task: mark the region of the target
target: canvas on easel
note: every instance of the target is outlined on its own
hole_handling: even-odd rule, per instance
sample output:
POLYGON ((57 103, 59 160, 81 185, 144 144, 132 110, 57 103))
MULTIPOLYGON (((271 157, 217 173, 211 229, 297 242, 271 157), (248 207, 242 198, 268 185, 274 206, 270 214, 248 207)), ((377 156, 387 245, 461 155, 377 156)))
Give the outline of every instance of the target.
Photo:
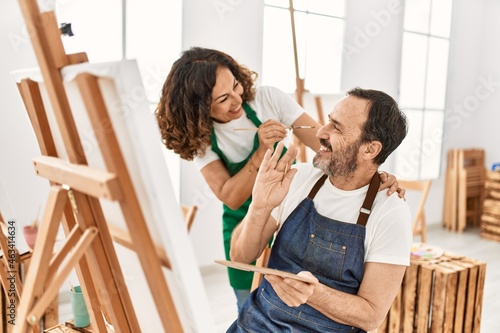
POLYGON ((49 296, 56 292, 72 268, 76 267, 95 332, 106 332, 109 326, 120 332, 156 332, 162 329, 166 332, 213 332, 213 323, 201 277, 188 236, 181 209, 176 200, 161 149, 161 141, 154 117, 150 110, 136 63, 132 60, 101 64, 88 64, 85 54, 65 55, 53 12, 40 13, 35 0, 19 0, 40 67, 39 71, 20 71, 13 73, 32 123, 43 156, 33 159, 36 173, 49 180, 51 188, 39 236, 32 259, 35 269, 28 272, 24 294, 19 305, 19 324, 15 332, 37 331, 39 314, 49 296), (133 243, 133 251, 112 243, 109 225, 116 226, 129 233, 133 243), (68 236, 61 252, 53 256, 42 248, 53 245, 59 222, 68 236), (169 259, 170 269, 163 267, 160 252, 169 259))

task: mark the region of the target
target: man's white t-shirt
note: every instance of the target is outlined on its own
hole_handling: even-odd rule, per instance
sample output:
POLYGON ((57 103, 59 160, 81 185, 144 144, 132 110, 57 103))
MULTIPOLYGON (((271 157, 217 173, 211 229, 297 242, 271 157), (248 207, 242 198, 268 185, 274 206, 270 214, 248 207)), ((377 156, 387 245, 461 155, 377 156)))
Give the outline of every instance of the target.
MULTIPOLYGON (((366 225, 365 248, 365 262, 375 262, 409 266, 410 253, 412 242, 412 231, 411 226, 412 220, 410 210, 406 202, 395 194, 388 196, 386 191, 379 191, 376 196, 366 225)), ((337 188, 327 179, 314 198, 314 205, 319 214, 338 221, 349 223, 356 223, 357 219, 368 189, 368 185, 352 191, 346 191, 337 188)), ((290 189, 283 203, 281 218, 278 222, 283 223, 290 214, 309 193, 316 182, 323 174, 321 170, 315 167, 310 163, 300 163, 292 167, 299 169, 291 184, 290 189)), ((280 207, 273 210, 273 217, 277 219, 280 207)))
MULTIPOLYGON (((286 126, 290 126, 305 112, 295 100, 290 96, 276 88, 267 86, 256 88, 256 94, 254 100, 247 103, 256 113, 257 118, 263 123, 269 119, 273 119, 280 122, 286 126)), ((236 131, 237 128, 252 128, 256 127, 251 120, 247 117, 244 111, 243 115, 238 119, 233 120, 227 123, 213 123, 215 133, 217 140, 218 147, 230 161, 235 163, 240 162, 248 157, 253 148, 256 131, 236 131)), ((194 160, 199 170, 214 161, 220 159, 218 155, 208 146, 203 157, 196 156, 194 160)))

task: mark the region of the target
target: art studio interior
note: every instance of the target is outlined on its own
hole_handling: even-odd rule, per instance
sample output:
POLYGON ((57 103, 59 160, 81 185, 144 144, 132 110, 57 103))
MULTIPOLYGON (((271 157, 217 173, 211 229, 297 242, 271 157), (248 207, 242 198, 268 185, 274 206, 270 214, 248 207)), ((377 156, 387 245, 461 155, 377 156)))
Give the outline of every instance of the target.
MULTIPOLYGON (((0 113, 0 250, 0 332, 194 332, 205 333, 236 332, 242 317, 237 290, 227 266, 219 264, 229 258, 228 212, 235 201, 238 221, 251 221, 240 208, 255 201, 254 181, 266 172, 266 159, 257 146, 241 152, 241 144, 228 146, 241 138, 264 145, 262 130, 270 116, 256 123, 241 103, 250 88, 233 68, 227 72, 232 91, 215 97, 222 75, 217 67, 217 82, 208 83, 191 79, 181 88, 172 87, 180 57, 193 47, 220 51, 252 73, 255 100, 246 99, 244 105, 259 105, 259 88, 292 104, 299 114, 272 120, 284 127, 281 143, 298 151, 293 163, 311 163, 325 153, 325 139, 319 154, 309 146, 319 147, 335 122, 336 111, 353 88, 381 91, 393 98, 407 119, 408 131, 401 143, 378 168, 403 191, 411 236, 408 263, 383 316, 378 315, 377 328, 339 319, 326 319, 352 326, 354 332, 388 333, 429 332, 499 332, 500 288, 500 153, 495 135, 500 123, 500 2, 493 0, 168 0, 17 0, 0 2, 0 90, 2 94, 0 113), (223 104, 237 100, 239 110, 251 128, 235 128, 216 149, 215 132, 229 126, 218 118, 223 106, 215 107, 218 98, 223 104), (198 125, 189 114, 161 127, 179 96, 193 87, 194 93, 182 103, 196 106, 198 125), (206 93, 197 84, 212 94, 206 109, 193 100, 206 93), (223 157, 223 149, 244 160, 223 157), (226 190, 231 178, 239 192, 226 190), (172 129, 174 124, 187 124, 187 129, 172 129)), ((257 296, 260 284, 275 285, 262 278, 266 273, 255 271, 249 292, 257 296)), ((256 267, 265 269, 269 260, 275 264, 272 245, 257 260, 256 267)), ((273 210, 281 220, 281 205, 273 210)))

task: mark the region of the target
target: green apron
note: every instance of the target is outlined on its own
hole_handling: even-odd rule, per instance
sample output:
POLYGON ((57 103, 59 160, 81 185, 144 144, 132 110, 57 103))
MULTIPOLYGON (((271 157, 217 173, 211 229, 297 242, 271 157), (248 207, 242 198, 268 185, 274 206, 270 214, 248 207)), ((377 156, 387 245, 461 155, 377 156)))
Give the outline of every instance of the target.
MULTIPOLYGON (((232 233, 237 224, 241 222, 247 213, 251 200, 251 196, 236 210, 232 210, 223 203, 223 235, 225 255, 227 260, 230 260, 230 245, 232 233)), ((212 129, 211 135, 212 149, 215 153, 217 153, 231 176, 232 176, 239 172, 247 163, 250 158, 259 147, 259 142, 258 135, 256 132, 254 139, 254 144, 252 150, 247 158, 240 162, 236 163, 231 163, 219 148, 217 142, 216 136, 213 127, 212 129)), ((253 272, 248 272, 231 268, 228 268, 228 272, 230 284, 234 289, 250 289, 251 287, 253 276, 253 272)), ((243 107, 248 117, 257 128, 262 124, 255 112, 247 103, 243 103, 243 107)), ((282 155, 286 152, 286 148, 282 151, 282 155)))

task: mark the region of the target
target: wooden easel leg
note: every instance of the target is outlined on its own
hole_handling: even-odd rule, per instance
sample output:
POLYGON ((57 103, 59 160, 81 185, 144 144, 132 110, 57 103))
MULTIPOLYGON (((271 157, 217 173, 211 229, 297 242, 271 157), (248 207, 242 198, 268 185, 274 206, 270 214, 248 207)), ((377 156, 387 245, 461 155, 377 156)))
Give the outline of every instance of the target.
POLYGON ((19 333, 29 332, 29 329, 38 326, 41 318, 36 317, 28 318, 28 314, 42 293, 47 277, 49 263, 51 259, 59 224, 67 198, 67 191, 59 186, 52 186, 50 190, 44 216, 39 231, 38 237, 24 286, 24 290, 19 305, 19 317, 14 332, 19 333))
POLYGON ((131 333, 140 332, 140 328, 124 278, 118 260, 100 204, 98 200, 75 191, 74 193, 75 199, 78 205, 78 212, 75 214, 78 224, 85 229, 93 226, 99 230, 99 234, 89 250, 85 255, 88 261, 90 272, 94 272, 90 281, 95 285, 101 310, 109 316, 108 319, 117 332, 129 332, 131 333), (94 273, 99 271, 99 275, 94 273))
MULTIPOLYGON (((307 160, 306 152, 306 148, 304 144, 294 135, 294 143, 298 150, 299 151, 297 157, 298 161, 302 162, 306 162, 307 160)), ((297 87, 296 92, 296 96, 298 104, 303 107, 304 82, 304 79, 301 79, 297 77, 296 81, 297 87)))
POLYGON ((315 96, 315 102, 317 113, 318 119, 317 119, 320 124, 323 125, 325 124, 323 109, 322 104, 321 97, 319 96, 315 96))
MULTIPOLYGON (((24 79, 18 84, 18 88, 21 95, 35 133, 37 137, 38 144, 43 155, 57 157, 57 153, 49 125, 38 83, 28 79, 24 79)), ((106 326, 100 312, 106 312, 101 309, 97 292, 93 283, 87 283, 84 281, 92 281, 92 276, 88 261, 84 256, 76 268, 76 272, 84 293, 88 295, 89 302, 87 306, 93 327, 99 332, 106 332, 106 326)), ((66 236, 70 235, 70 231, 76 226, 76 223, 70 202, 67 202, 64 211, 64 217, 62 221, 62 226, 66 236)), ((54 321, 58 321, 53 318, 51 322, 49 319, 48 325, 54 321)))
POLYGON ((420 225, 421 235, 421 239, 423 243, 426 243, 426 218, 425 213, 422 213, 420 221, 421 227, 420 225))
POLYGON ((6 297, 5 296, 5 291, 1 284, 0 287, 0 331, 3 332, 7 332, 6 319, 6 315, 5 308, 6 310, 5 304, 6 306, 5 301, 6 297))
MULTIPOLYGON (((93 328, 96 332, 106 332, 106 325, 100 311, 102 311, 96 289, 93 283, 88 283, 93 280, 90 268, 87 258, 83 256, 75 268, 80 285, 81 285, 88 311, 93 328)), ((67 219, 63 220, 63 230, 68 238, 68 243, 72 237, 73 233, 76 233, 76 223, 74 219, 71 207, 68 202, 67 208, 71 213, 71 219, 67 219)))
POLYGON ((49 305, 53 298, 58 294, 59 288, 72 270, 76 265, 95 237, 98 233, 97 228, 93 227, 84 231, 78 241, 73 247, 73 252, 67 256, 67 260, 59 267, 49 267, 50 272, 55 270, 58 272, 54 275, 52 275, 50 281, 47 281, 47 285, 44 294, 40 296, 35 306, 31 310, 27 318, 38 318, 42 317, 45 310, 49 305))

